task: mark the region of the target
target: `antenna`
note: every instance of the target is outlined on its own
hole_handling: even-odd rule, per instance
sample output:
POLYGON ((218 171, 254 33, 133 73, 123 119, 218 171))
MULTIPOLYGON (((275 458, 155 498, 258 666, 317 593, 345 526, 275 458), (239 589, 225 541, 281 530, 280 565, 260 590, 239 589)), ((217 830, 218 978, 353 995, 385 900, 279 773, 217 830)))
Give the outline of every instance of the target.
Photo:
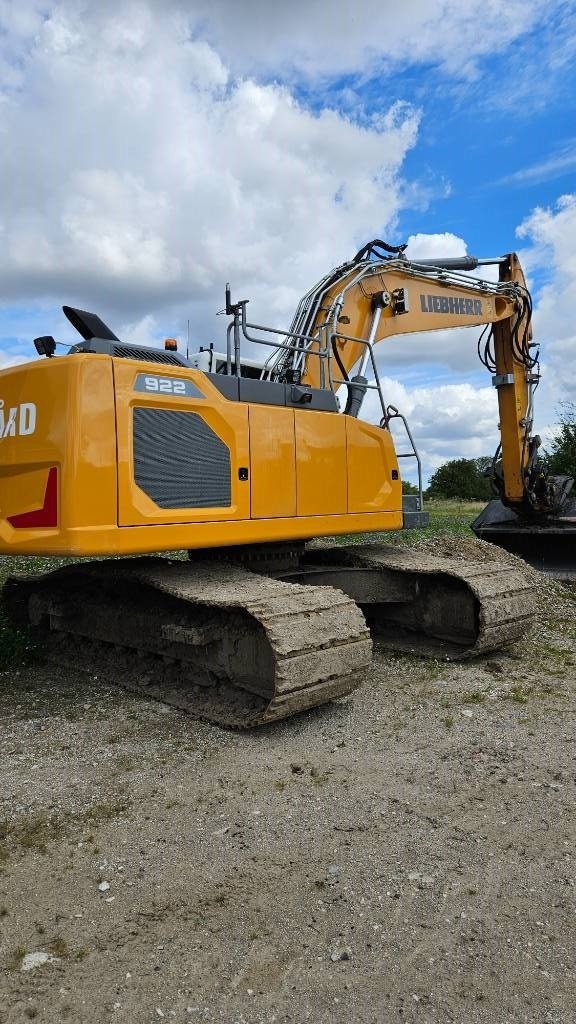
POLYGON ((189 359, 189 354, 190 332, 190 321, 188 317, 187 324, 187 343, 186 358, 189 359))

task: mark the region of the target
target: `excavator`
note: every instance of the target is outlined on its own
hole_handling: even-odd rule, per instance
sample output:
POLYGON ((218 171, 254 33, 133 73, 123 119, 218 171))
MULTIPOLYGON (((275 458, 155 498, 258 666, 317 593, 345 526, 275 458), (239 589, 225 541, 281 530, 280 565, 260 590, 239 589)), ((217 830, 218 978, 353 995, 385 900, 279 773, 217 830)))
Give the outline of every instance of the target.
POLYGON ((59 357, 52 335, 34 340, 39 359, 0 372, 0 554, 65 556, 70 561, 46 574, 9 577, 3 591, 4 605, 13 621, 32 630, 42 651, 57 663, 82 669, 226 727, 245 728, 262 725, 349 694, 362 683, 371 660, 373 633, 391 647, 440 658, 471 658, 521 640, 534 622, 534 579, 516 561, 435 558, 406 546, 350 543, 350 536, 425 526, 420 459, 406 418, 385 400, 375 352, 377 344, 405 334, 466 326, 483 328, 478 350, 497 387, 501 444, 493 462, 493 477, 501 505, 525 522, 549 521, 565 504, 570 481, 548 476, 538 458, 539 438, 532 436, 533 394, 540 375, 531 330, 531 302, 518 257, 409 260, 404 249, 375 240, 319 281, 301 300, 288 331, 248 321, 247 300, 234 301, 226 288, 227 341, 220 354, 211 346, 185 358, 172 338, 160 349, 125 343, 95 314, 65 306, 64 312, 82 339, 59 357), (415 459, 420 483, 417 495, 402 495, 401 458, 415 459), (471 275, 472 271, 491 263, 498 267, 498 282, 471 275), (404 430, 407 451, 396 452, 392 428, 404 430))

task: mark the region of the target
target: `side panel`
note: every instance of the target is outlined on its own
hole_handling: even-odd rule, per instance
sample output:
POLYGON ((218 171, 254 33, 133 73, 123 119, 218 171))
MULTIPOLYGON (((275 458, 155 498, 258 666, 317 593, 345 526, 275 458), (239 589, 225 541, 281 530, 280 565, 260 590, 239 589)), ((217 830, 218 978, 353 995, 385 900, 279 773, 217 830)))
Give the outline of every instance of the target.
POLYGON ((249 405, 250 439, 251 513, 252 519, 296 516, 297 512, 294 409, 249 405))
POLYGON ((399 470, 392 437, 389 431, 345 415, 347 443, 348 481, 348 513, 402 510, 401 481, 392 479, 392 470, 399 470))
MULTIPOLYGON (((3 372, 0 376, 0 413, 0 435, 0 465, 0 519, 30 513, 42 507, 49 471, 54 468, 57 472, 57 530, 38 529, 38 536, 42 541, 48 532, 63 535, 70 529, 89 529, 115 526, 117 520, 115 419, 111 359, 93 355, 85 357, 62 357, 30 363, 3 372), (13 430, 7 424, 13 410, 17 410, 13 430)), ((2 529, 17 543, 23 533, 6 524, 2 529)))
POLYGON ((240 471, 249 469, 248 410, 246 405, 226 400, 201 372, 178 367, 155 367, 132 360, 114 360, 117 417, 119 526, 215 522, 250 518, 250 483, 240 471))
POLYGON ((333 515, 347 512, 347 472, 345 415, 295 410, 295 428, 297 479, 297 516, 333 515))
POLYGON ((65 427, 67 438, 67 460, 62 477, 62 528, 88 529, 98 526, 117 525, 117 493, 116 432, 112 360, 105 356, 89 355, 85 357, 64 357, 72 363, 79 362, 70 372, 77 372, 68 406, 69 411, 65 427))
MULTIPOLYGON (((402 528, 402 511, 347 512, 346 475, 346 417, 334 414, 290 409, 257 407, 257 416, 282 416, 290 434, 294 416, 299 447, 297 516, 294 512, 293 477, 278 418, 273 472, 262 477, 261 499, 273 505, 281 500, 290 511, 250 519, 250 480, 239 481, 238 469, 249 468, 248 417, 254 407, 226 400, 201 373, 162 367, 162 378, 187 378, 197 390, 164 394, 133 390, 137 374, 157 375, 155 365, 91 354, 43 360, 0 371, 1 432, 0 443, 0 551, 9 554, 45 554, 97 556, 280 541, 317 536, 402 528), (182 410, 202 418, 229 453, 231 506, 214 508, 159 508, 133 481, 132 410, 136 404, 146 410, 182 410), (57 527, 12 526, 7 517, 23 516, 41 509, 51 471, 57 469, 57 527), (125 522, 118 522, 118 488, 119 484, 125 522), (118 392, 115 404, 113 368, 118 375, 118 392), (29 406, 35 406, 36 418, 33 423, 29 406), (116 422, 120 433, 117 457, 116 422)), ((365 463, 350 500, 371 506, 381 500, 362 477, 374 471, 365 463)), ((260 422, 262 446, 254 462, 265 472, 271 449, 260 422)), ((351 462, 366 455, 352 454, 356 443, 353 439, 351 462)), ((375 430, 363 424, 351 430, 375 430)), ((193 445, 195 435, 190 434, 187 443, 193 445)), ((375 455, 374 468, 381 473, 375 455)), ((160 500, 173 500, 160 493, 160 500)))

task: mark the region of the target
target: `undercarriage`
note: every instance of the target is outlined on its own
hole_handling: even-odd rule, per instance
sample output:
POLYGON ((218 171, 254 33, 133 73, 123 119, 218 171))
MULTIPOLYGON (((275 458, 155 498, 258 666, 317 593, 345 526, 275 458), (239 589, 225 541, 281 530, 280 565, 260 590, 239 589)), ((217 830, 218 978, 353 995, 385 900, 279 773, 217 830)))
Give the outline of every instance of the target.
POLYGON ((372 634, 389 648, 442 659, 472 658, 521 640, 531 628, 535 612, 535 591, 530 577, 513 563, 453 561, 394 546, 325 546, 305 548, 284 545, 191 552, 191 562, 161 558, 115 559, 74 564, 37 577, 11 577, 6 584, 3 598, 14 621, 31 628, 42 652, 53 661, 85 670, 97 677, 177 707, 203 719, 231 728, 247 728, 262 725, 350 694, 363 683, 372 658, 372 634))

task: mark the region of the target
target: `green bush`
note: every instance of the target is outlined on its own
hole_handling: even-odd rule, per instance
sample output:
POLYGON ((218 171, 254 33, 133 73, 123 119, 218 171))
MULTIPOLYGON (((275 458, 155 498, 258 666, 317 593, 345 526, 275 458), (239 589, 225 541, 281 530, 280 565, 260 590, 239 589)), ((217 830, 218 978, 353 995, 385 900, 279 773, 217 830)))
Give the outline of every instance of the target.
POLYGON ((494 496, 489 478, 484 475, 485 469, 491 465, 491 459, 487 457, 476 459, 464 459, 450 460, 439 467, 431 477, 427 495, 432 498, 471 500, 489 500, 494 496))
POLYGON ((570 476, 576 478, 576 402, 566 402, 561 404, 558 410, 559 420, 559 429, 550 446, 550 450, 545 453, 545 460, 550 473, 570 476))

